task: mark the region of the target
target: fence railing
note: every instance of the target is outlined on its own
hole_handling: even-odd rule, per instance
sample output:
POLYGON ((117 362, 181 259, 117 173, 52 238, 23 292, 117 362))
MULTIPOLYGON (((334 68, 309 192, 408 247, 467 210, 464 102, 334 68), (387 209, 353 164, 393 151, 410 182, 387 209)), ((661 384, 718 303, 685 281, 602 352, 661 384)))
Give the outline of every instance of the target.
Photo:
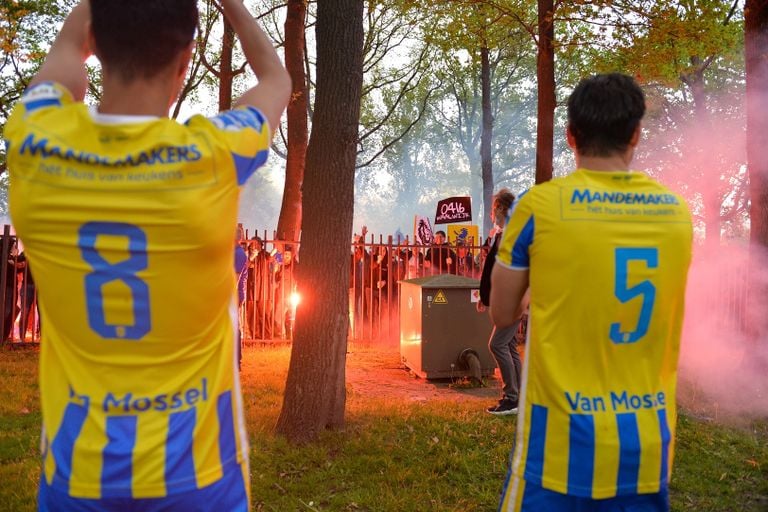
MULTIPOLYGON (((395 340, 399 338, 399 282, 406 279, 450 273, 479 279, 488 248, 484 246, 429 246, 413 244, 406 240, 371 235, 351 242, 349 257, 349 337, 353 340, 395 340)), ((300 242, 277 240, 264 232, 262 236, 247 237, 240 242, 249 257, 244 272, 245 298, 239 306, 241 335, 246 342, 276 342, 292 340, 296 308, 301 307, 296 272, 300 242)), ((0 243, 0 287, 4 292, 0 297, 0 328, 3 343, 37 343, 40 339, 40 320, 35 283, 24 253, 19 251, 19 245, 6 224, 0 243)), ((728 318, 732 326, 744 327, 747 315, 748 273, 741 269, 722 273, 716 287, 706 290, 712 297, 711 307, 717 310, 720 318, 728 318)), ((695 279, 697 269, 695 264, 690 277, 695 279)))
POLYGON ((39 342, 40 336, 40 319, 37 304, 37 296, 34 280, 24 253, 19 253, 17 237, 11 235, 10 226, 5 225, 0 243, 0 259, 3 263, 0 269, 0 289, 4 291, 0 296, 0 309, 3 313, 0 317, 0 330, 3 344, 10 342, 39 342))
MULTIPOLYGON (((350 339, 361 340, 392 339, 399 336, 399 280, 449 273, 479 279, 487 248, 482 246, 431 246, 412 244, 407 240, 371 236, 353 241, 350 245, 349 266, 349 291, 350 339)), ((291 339, 296 307, 300 307, 294 271, 298 263, 296 257, 300 244, 295 241, 283 241, 271 239, 265 234, 240 241, 250 258, 247 271, 245 300, 241 307, 241 327, 243 339, 261 341, 291 339)))

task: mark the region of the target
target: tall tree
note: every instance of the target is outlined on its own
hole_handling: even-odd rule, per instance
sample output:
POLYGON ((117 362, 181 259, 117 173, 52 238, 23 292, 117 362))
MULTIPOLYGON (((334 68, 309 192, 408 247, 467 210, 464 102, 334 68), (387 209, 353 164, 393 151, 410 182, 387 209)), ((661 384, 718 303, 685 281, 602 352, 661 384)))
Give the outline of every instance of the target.
POLYGON ((221 54, 219 70, 217 77, 220 83, 219 90, 219 111, 230 110, 232 103, 232 89, 234 74, 232 67, 235 38, 234 30, 230 23, 226 17, 222 17, 223 27, 223 33, 221 43, 221 54))
POLYGON ((541 183, 552 179, 554 146, 554 114, 556 105, 555 82, 554 22, 555 7, 553 0, 538 0, 537 81, 538 91, 537 122, 536 183, 541 183))
POLYGON ((206 0, 200 12, 199 28, 196 37, 196 43, 186 80, 171 114, 172 118, 177 119, 185 102, 196 94, 200 86, 209 76, 208 69, 212 67, 207 61, 206 53, 208 50, 214 26, 222 14, 219 4, 211 0, 206 0))
POLYGON ((508 112, 518 107, 517 102, 509 102, 510 92, 522 83, 522 75, 527 75, 525 81, 531 81, 530 67, 520 64, 526 62, 531 52, 531 39, 526 37, 527 30, 517 21, 527 14, 526 7, 506 5, 502 8, 489 2, 474 2, 460 3, 448 1, 437 1, 423 8, 431 15, 427 35, 443 52, 442 63, 435 67, 445 84, 444 101, 432 108, 439 109, 438 116, 444 118, 443 124, 465 153, 469 170, 469 179, 464 188, 469 190, 477 206, 472 209, 477 213, 484 212, 478 217, 486 235, 491 228, 491 219, 485 206, 490 204, 498 173, 493 170, 499 162, 499 149, 509 141, 511 133, 499 125, 508 112))
POLYGON ((307 14, 307 0, 288 0, 285 27, 285 63, 292 80, 292 95, 287 108, 286 175, 281 209, 277 227, 277 237, 284 240, 298 240, 301 222, 302 205, 302 190, 305 168, 305 161, 308 142, 308 93, 307 76, 305 72, 305 26, 307 14))
MULTIPOLYGON (((732 67, 742 76, 741 55, 743 31, 739 22, 738 0, 699 0, 695 2, 659 2, 655 0, 600 0, 604 7, 595 16, 604 27, 610 27, 610 38, 603 37, 606 46, 611 49, 598 59, 597 65, 603 68, 625 70, 635 75, 647 86, 661 85, 674 94, 683 94, 687 108, 691 111, 692 122, 682 132, 687 136, 680 146, 687 162, 688 174, 685 181, 695 193, 702 215, 705 232, 705 245, 713 249, 719 245, 721 233, 721 217, 724 213, 723 200, 728 193, 729 175, 736 172, 738 164, 728 168, 715 164, 719 160, 710 141, 715 119, 713 114, 717 99, 713 85, 732 67)), ((722 113, 716 121, 719 126, 722 122, 722 113)), ((744 87, 741 77, 739 87, 744 87)))
MULTIPOLYGON (((364 83, 361 95, 360 131, 358 138, 358 176, 361 182, 374 181, 383 161, 382 156, 408 134, 421 119, 434 88, 424 86, 430 81, 429 66, 433 60, 430 46, 414 36, 414 19, 401 16, 397 0, 374 0, 365 4, 364 17, 364 83), (419 95, 417 112, 406 119, 400 115, 400 107, 415 94, 419 95)), ((285 190, 277 234, 289 230, 294 222, 298 222, 301 216, 300 192, 302 187, 301 176, 291 162, 287 162, 285 190)), ((298 43, 287 32, 288 24, 282 32, 275 20, 284 7, 284 0, 269 0, 266 17, 274 21, 264 23, 274 40, 286 47, 286 64, 292 74, 290 47, 298 43)), ((311 43, 304 50, 304 81, 293 78, 294 89, 300 83, 306 83, 304 96, 312 99, 316 85, 312 78, 316 63, 311 43)), ((286 134, 282 129, 273 149, 278 156, 288 159, 289 137, 294 137, 295 133, 286 134)), ((316 18, 316 2, 306 2, 305 28, 314 26, 316 18)), ((304 115, 311 124, 313 118, 312 104, 306 104, 304 115)), ((293 115, 289 104, 288 123, 292 123, 293 115)), ((299 109, 298 102, 294 113, 298 123, 299 109)), ((296 168, 304 163, 297 158, 296 168)))
MULTIPOLYGON (((492 204, 492 197, 494 187, 492 153, 493 125, 494 124, 491 100, 491 70, 489 54, 489 48, 485 45, 480 47, 481 64, 482 130, 480 151, 483 206, 492 204)), ((482 236, 485 237, 489 235, 492 220, 486 207, 481 223, 482 229, 482 236)))
POLYGON ((750 213, 751 228, 750 233, 750 241, 755 247, 768 248, 768 0, 746 0, 744 8, 745 28, 745 47, 747 90, 747 152, 751 202, 750 213))
POLYGON ((236 39, 234 29, 224 15, 218 3, 212 0, 207 1, 209 15, 213 11, 218 11, 222 24, 221 49, 214 59, 209 59, 204 50, 199 53, 202 62, 210 74, 215 80, 218 97, 218 111, 228 110, 232 107, 233 89, 236 77, 245 74, 247 64, 244 59, 240 66, 235 67, 235 47, 236 39))
POLYGON ((298 312, 284 399, 276 431, 296 443, 311 441, 325 428, 339 428, 343 426, 346 397, 345 388, 345 370, 348 328, 349 244, 352 231, 355 169, 363 69, 363 0, 338 0, 334 2, 319 2, 317 6, 316 38, 317 42, 317 86, 313 125, 307 152, 302 230, 302 248, 298 279, 300 292, 304 298, 303 306, 298 312))
POLYGON ((377 0, 367 3, 364 20, 363 71, 364 78, 361 102, 358 171, 364 173, 375 169, 379 157, 408 135, 421 120, 427 109, 427 104, 436 88, 432 83, 431 67, 434 57, 434 49, 430 42, 421 40, 414 32, 419 19, 407 10, 403 12, 398 4, 399 0, 377 0), (407 118, 402 116, 402 108, 410 109, 415 106, 415 110, 407 118))

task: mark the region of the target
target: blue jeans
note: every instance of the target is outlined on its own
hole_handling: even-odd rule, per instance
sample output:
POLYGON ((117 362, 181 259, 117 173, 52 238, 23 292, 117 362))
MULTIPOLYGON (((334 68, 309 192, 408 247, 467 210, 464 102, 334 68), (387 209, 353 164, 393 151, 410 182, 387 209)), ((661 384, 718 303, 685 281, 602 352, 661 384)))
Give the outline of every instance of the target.
POLYGON ((518 319, 515 323, 508 327, 500 329, 494 326, 489 342, 489 348, 500 371, 503 387, 503 393, 505 397, 515 401, 519 400, 519 393, 521 374, 521 361, 520 356, 517 350, 517 341, 515 338, 521 319, 518 319))

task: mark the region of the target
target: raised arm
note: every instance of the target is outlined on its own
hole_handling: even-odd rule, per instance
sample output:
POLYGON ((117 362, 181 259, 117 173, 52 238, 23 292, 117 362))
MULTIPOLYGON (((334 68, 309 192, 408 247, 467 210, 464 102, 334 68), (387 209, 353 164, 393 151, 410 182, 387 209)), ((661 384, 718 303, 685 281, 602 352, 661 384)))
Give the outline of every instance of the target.
POLYGON ((59 83, 69 90, 75 100, 80 101, 84 98, 88 83, 85 60, 92 54, 88 40, 88 28, 90 21, 90 6, 88 0, 82 0, 68 15, 42 66, 30 83, 29 87, 42 82, 53 81, 59 83))
POLYGON ((258 108, 267 118, 273 131, 277 129, 281 116, 289 101, 291 92, 291 80, 288 73, 280 61, 271 42, 245 7, 242 0, 220 0, 225 15, 231 24, 241 43, 242 48, 248 62, 258 80, 258 84, 244 93, 235 103, 236 106, 249 105, 258 108))

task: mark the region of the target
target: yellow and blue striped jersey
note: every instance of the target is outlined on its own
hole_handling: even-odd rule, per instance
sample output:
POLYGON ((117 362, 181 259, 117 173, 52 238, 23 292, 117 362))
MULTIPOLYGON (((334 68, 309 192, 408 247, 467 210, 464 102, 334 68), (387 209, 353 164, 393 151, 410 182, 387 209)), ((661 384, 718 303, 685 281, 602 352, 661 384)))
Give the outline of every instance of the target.
POLYGON ((236 365, 236 312, 232 252, 240 185, 266 161, 271 134, 265 117, 255 108, 240 108, 209 118, 194 116, 183 125, 171 119, 99 115, 73 99, 66 88, 47 82, 26 91, 6 125, 11 219, 25 246, 39 289, 42 335, 40 361, 40 386, 42 399, 44 476, 48 484, 79 498, 161 497, 209 485, 247 459, 247 445, 236 365))
POLYGON ((643 174, 634 172, 599 172, 580 169, 568 176, 535 186, 519 198, 510 215, 497 256, 497 263, 512 269, 529 269, 530 290, 529 336, 524 365, 516 447, 513 457, 512 474, 558 493, 598 499, 630 494, 659 492, 668 483, 674 442, 676 373, 683 316, 686 279, 691 256, 692 226, 689 211, 683 199, 643 174))

